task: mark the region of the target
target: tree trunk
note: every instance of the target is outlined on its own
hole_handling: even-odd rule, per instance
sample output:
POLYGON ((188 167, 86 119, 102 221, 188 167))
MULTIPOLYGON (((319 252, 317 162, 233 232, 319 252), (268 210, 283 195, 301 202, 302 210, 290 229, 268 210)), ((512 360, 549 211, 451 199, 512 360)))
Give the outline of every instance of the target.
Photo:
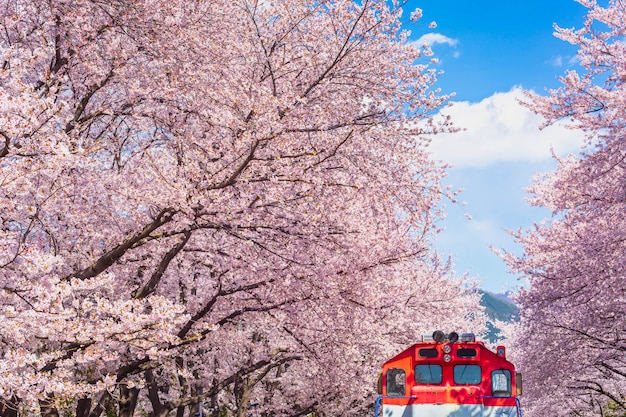
MULTIPOLYGON (((189 416, 192 417, 196 415, 200 415, 200 408, 203 407, 203 401, 200 402, 189 406, 189 416)), ((197 395, 201 396, 203 392, 203 388, 201 387, 195 387, 196 396, 197 395)), ((183 417, 182 413, 181 415, 177 414, 177 417, 183 417)), ((179 408, 179 412, 182 409, 184 412, 184 408, 179 408)), ((201 415, 204 416, 204 410, 201 415)))
POLYGON ((163 408, 157 413, 156 412, 152 415, 155 417, 167 417, 170 413, 171 410, 170 410, 163 408))
POLYGON ((54 403, 47 400, 40 400, 39 402, 40 406, 41 414, 42 417, 59 417, 59 413, 55 406, 54 407, 54 403))
MULTIPOLYGON (((213 389, 215 393, 215 394, 211 395, 210 399, 211 413, 211 417, 220 417, 220 413, 218 397, 218 392, 219 391, 215 390, 217 386, 217 378, 214 377, 213 382, 213 389)), ((219 365, 217 359, 214 359, 214 369, 218 369, 219 365)))
POLYGON ((113 399, 108 391, 104 391, 98 403, 94 408, 89 414, 89 417, 99 417, 113 406, 113 399))
POLYGON ((235 380, 234 395, 235 393, 236 410, 235 417, 244 417, 249 407, 250 397, 252 390, 253 385, 249 384, 249 377, 240 377, 235 380))
POLYGON ((120 385, 119 392, 120 392, 119 407, 119 417, 132 417, 134 413, 137 404, 137 400, 139 392, 139 388, 128 388, 124 385, 120 385))
POLYGON ((0 417, 17 417, 18 413, 17 406, 19 401, 16 397, 12 397, 10 401, 0 401, 0 417))
POLYGON ((90 398, 82 398, 84 399, 79 399, 76 408, 76 417, 89 417, 90 410, 91 408, 91 404, 92 402, 90 398))
POLYGON ((152 370, 149 369, 145 371, 145 375, 146 385, 148 389, 148 397, 151 403, 153 410, 153 416, 160 416, 164 411, 166 416, 169 412, 169 410, 164 410, 163 404, 161 403, 159 395, 159 390, 152 370))
POLYGON ((218 399, 218 395, 217 393, 211 396, 211 417, 220 417, 220 412, 218 399))

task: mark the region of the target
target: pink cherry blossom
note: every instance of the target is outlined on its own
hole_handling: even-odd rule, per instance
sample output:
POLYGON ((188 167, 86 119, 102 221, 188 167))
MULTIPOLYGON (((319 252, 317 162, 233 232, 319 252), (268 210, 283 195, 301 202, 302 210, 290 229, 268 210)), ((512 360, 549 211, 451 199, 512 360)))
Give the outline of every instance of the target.
POLYGON ((411 21, 415 22, 422 18, 423 16, 423 10, 419 8, 417 8, 412 12, 410 13, 410 17, 411 21))
POLYGON ((623 331, 625 323, 625 261, 624 183, 625 179, 624 146, 626 89, 622 75, 626 66, 624 37, 626 12, 621 1, 609 1, 603 6, 594 1, 580 2, 590 9, 581 29, 556 28, 556 36, 578 46, 579 70, 571 70, 562 77, 562 88, 550 91, 549 96, 530 95, 532 101, 528 106, 545 117, 547 125, 561 119, 569 122, 571 128, 586 131, 588 141, 580 154, 557 159, 558 166, 555 171, 538 177, 530 188, 532 204, 550 209, 553 216, 531 229, 514 233, 524 250, 521 257, 506 255, 511 268, 529 279, 530 287, 519 295, 523 314, 518 344, 522 351, 520 361, 525 373, 527 411, 531 416, 622 415, 626 409, 626 383, 623 353, 626 346, 623 331))
POLYGON ((0 181, 4 198, 0 202, 0 409, 6 416, 16 409, 26 415, 192 415, 201 400, 208 411, 243 416, 256 403, 260 414, 287 415, 317 411, 329 415, 359 415, 370 406, 378 367, 385 359, 432 327, 480 330, 480 313, 471 281, 455 276, 451 266, 431 250, 442 217, 440 202, 453 194, 439 184, 446 168, 429 158, 426 135, 451 128, 428 119, 448 99, 431 91, 437 76, 400 28, 401 10, 382 1, 236 0, 140 0, 127 2, 0 0, 0 181))

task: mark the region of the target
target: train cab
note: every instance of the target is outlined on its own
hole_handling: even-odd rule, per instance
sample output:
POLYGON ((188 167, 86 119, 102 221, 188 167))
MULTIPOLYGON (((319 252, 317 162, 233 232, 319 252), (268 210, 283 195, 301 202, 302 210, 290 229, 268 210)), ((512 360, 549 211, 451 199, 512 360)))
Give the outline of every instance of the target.
POLYGON ((514 365, 506 359, 506 347, 498 346, 495 351, 490 350, 471 333, 458 334, 454 332, 447 335, 441 331, 436 331, 431 335, 425 335, 420 343, 415 344, 384 363, 379 384, 379 397, 376 404, 376 415, 379 416, 379 408, 382 403, 382 417, 521 417, 521 410, 518 397, 521 393, 521 374, 516 373, 514 365))

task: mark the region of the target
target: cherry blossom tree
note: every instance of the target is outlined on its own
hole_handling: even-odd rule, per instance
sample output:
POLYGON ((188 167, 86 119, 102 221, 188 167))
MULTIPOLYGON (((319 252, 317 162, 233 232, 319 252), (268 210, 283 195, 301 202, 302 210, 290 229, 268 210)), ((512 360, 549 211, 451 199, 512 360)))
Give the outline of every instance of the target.
POLYGON ((24 414, 94 416, 113 411, 118 415, 189 415, 203 402, 208 412, 243 415, 253 403, 271 415, 303 415, 311 411, 352 415, 371 400, 377 366, 402 343, 435 326, 472 326, 471 317, 478 318, 476 294, 430 250, 441 216, 437 206, 448 193, 438 183, 446 168, 428 158, 426 135, 451 128, 431 121, 429 116, 448 99, 431 88, 438 75, 400 29, 401 5, 383 1, 243 0, 111 0, 0 0, 0 183, 4 198, 0 202, 0 394, 2 415, 24 414))
POLYGON ((532 400, 532 415, 611 415, 623 415, 626 410, 626 373, 624 328, 626 315, 625 245, 626 223, 623 216, 626 205, 625 125, 626 65, 624 36, 626 29, 626 7, 622 1, 612 0, 602 5, 595 1, 581 1, 589 10, 582 29, 557 29, 557 36, 577 46, 581 70, 568 72, 562 79, 563 86, 545 97, 533 95, 531 108, 546 117, 547 124, 562 119, 569 120, 571 128, 587 132, 587 144, 579 155, 558 159, 558 169, 537 179, 530 191, 534 194, 532 204, 552 210, 552 218, 528 231, 516 233, 524 249, 522 257, 508 257, 511 267, 530 279, 530 288, 521 294, 523 332, 519 345, 523 350, 522 363, 526 376, 526 392, 532 400))

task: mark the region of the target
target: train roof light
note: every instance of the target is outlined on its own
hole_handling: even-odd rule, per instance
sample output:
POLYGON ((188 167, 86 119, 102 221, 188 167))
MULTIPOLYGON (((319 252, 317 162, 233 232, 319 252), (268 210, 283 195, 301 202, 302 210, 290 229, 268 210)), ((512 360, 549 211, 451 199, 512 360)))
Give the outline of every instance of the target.
POLYGON ((463 342, 475 342, 476 338, 475 339, 475 334, 471 333, 462 333, 460 336, 460 341, 463 342))
POLYGON ((435 342, 440 343, 444 342, 446 340, 446 336, 444 332, 440 330, 436 330, 435 332, 434 330, 432 337, 435 342))
POLYGON ((457 341, 466 342, 475 342, 475 335, 472 333, 463 333, 459 336, 458 332, 451 332, 447 334, 440 330, 436 330, 431 333, 427 332, 422 334, 422 342, 431 342, 442 343, 447 341, 451 343, 456 343, 457 341))

